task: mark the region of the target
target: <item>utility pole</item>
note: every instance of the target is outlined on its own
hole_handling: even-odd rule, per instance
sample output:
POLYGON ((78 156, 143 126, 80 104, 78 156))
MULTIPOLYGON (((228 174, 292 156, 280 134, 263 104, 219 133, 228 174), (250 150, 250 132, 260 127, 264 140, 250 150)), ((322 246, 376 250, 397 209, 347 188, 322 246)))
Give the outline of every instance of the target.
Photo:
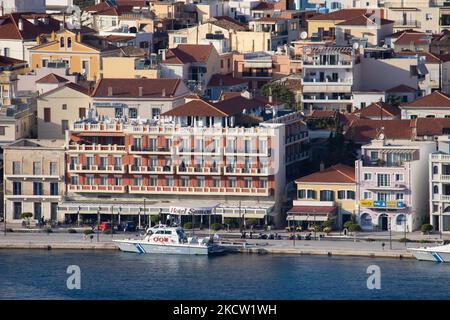
POLYGON ((100 212, 101 208, 99 207, 98 206, 97 215, 97 242, 99 242, 99 234, 100 218, 100 212))
POLYGON ((390 250, 392 250, 392 220, 391 222, 392 218, 393 217, 389 217, 389 221, 388 219, 389 225, 389 238, 390 246, 390 250))
POLYGON ((111 206, 111 238, 113 238, 113 233, 114 229, 113 222, 113 214, 114 206, 111 206))

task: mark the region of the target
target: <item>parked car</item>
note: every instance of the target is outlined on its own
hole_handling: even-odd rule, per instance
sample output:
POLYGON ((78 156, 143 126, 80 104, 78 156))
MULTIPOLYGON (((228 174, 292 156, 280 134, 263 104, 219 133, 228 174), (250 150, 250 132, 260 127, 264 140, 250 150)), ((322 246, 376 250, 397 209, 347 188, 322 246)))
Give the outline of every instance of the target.
POLYGON ((123 221, 125 222, 121 222, 118 226, 118 230, 121 231, 127 231, 132 232, 136 231, 136 225, 134 221, 123 221))
POLYGON ((112 228, 112 224, 108 222, 103 222, 98 226, 98 230, 100 231, 111 230, 114 228, 112 228))

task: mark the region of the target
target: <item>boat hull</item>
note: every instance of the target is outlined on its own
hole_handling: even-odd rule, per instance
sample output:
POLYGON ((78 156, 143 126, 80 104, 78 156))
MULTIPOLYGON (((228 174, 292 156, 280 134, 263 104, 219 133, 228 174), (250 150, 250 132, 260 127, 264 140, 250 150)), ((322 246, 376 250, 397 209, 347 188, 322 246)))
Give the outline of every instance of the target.
POLYGON ((172 254, 195 255, 207 255, 211 254, 220 253, 224 251, 219 247, 215 246, 187 245, 182 245, 164 244, 166 245, 153 244, 148 242, 138 241, 116 240, 115 243, 121 251, 128 252, 138 253, 163 254, 172 254))
POLYGON ((411 249, 410 251, 414 257, 418 260, 423 261, 444 262, 450 262, 450 252, 434 251, 423 249, 411 249))

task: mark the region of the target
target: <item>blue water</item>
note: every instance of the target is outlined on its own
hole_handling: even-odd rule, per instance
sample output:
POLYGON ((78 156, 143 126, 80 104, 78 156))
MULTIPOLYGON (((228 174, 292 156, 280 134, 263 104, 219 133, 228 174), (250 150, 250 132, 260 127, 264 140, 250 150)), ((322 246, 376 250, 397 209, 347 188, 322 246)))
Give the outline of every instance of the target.
POLYGON ((233 254, 215 257, 155 255, 142 255, 117 252, 72 251, 0 250, 0 299, 195 299, 392 299, 450 299, 450 264, 439 264, 411 260, 335 257, 268 255, 249 255, 233 254), (65 270, 70 265, 78 265, 81 270, 81 290, 67 290, 66 282, 68 275, 65 270), (381 270, 381 290, 367 290, 367 269, 368 265, 378 265, 381 270))

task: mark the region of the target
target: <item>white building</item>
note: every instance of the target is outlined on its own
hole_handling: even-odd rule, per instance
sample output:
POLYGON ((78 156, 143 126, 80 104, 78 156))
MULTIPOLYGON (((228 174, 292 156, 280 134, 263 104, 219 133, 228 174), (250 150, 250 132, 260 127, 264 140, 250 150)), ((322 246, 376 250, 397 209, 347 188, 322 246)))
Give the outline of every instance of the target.
POLYGON ((438 152, 429 155, 429 169, 430 181, 429 185, 430 189, 430 224, 433 224, 434 230, 445 231, 450 231, 450 136, 442 136, 438 138, 438 152))
POLYGON ((438 91, 434 91, 434 92, 428 95, 421 97, 414 101, 406 103, 400 105, 401 113, 401 118, 404 119, 429 118, 450 118, 450 97, 445 94, 438 91))
POLYGON ((10 13, 23 12, 28 12, 43 13, 45 12, 46 4, 49 0, 0 0, 2 10, 0 12, 1 16, 2 15, 10 13))
POLYGON ((302 73, 301 83, 303 88, 301 100, 304 110, 337 110, 351 112, 353 105, 352 93, 353 79, 353 70, 355 62, 355 58, 353 49, 348 47, 319 47, 309 46, 303 48, 302 73))

